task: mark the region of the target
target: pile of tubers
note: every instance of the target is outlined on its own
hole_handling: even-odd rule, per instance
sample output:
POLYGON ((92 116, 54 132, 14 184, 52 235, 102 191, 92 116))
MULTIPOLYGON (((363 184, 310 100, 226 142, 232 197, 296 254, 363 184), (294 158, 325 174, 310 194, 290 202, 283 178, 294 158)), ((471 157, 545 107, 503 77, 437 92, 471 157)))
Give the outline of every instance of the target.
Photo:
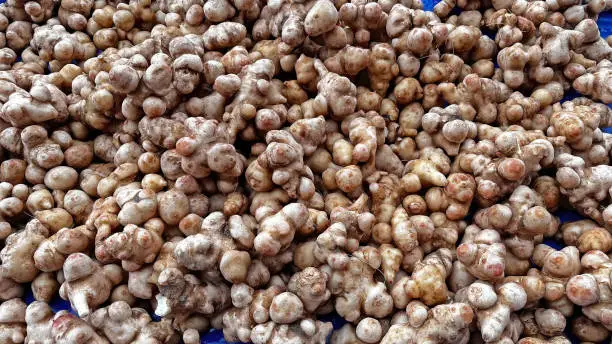
POLYGON ((609 342, 612 329, 612 137, 601 129, 612 126, 612 37, 600 37, 597 15, 612 8, 611 0, 443 0, 427 12, 419 0, 7 0, 0 11, 0 344, 196 344, 209 328, 221 329, 228 342, 312 344, 511 343, 570 343, 571 336, 583 343, 609 342), (54 312, 48 304, 58 296, 70 302, 74 312, 54 312), (557 210, 577 210, 585 219, 561 224, 557 210), (347 321, 336 330, 320 316, 336 313, 347 321), (23 297, 30 287, 36 301, 26 306, 23 297), (563 97, 572 89, 582 95, 570 101, 563 97))

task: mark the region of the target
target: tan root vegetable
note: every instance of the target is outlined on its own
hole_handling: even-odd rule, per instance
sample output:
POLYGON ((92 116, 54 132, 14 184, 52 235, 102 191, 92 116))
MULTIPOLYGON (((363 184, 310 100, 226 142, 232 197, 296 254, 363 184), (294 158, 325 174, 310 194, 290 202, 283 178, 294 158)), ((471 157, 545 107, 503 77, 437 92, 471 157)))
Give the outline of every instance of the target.
POLYGON ((583 343, 609 342, 612 331, 612 136, 606 128, 612 127, 612 38, 602 36, 597 21, 612 5, 609 0, 441 0, 429 11, 421 0, 57 0, 10 0, 0 5, 0 344, 197 344, 209 329, 222 330, 226 341, 265 344, 449 344, 483 343, 566 344, 573 335, 583 343), (52 311, 49 305, 58 296, 69 302, 75 313, 52 311), (561 224, 566 210, 575 210, 586 219, 561 224), (335 331, 326 317, 333 313, 348 323, 335 331), (25 288, 31 288, 35 303, 24 305, 25 288), (575 90, 582 96, 565 101, 575 90))

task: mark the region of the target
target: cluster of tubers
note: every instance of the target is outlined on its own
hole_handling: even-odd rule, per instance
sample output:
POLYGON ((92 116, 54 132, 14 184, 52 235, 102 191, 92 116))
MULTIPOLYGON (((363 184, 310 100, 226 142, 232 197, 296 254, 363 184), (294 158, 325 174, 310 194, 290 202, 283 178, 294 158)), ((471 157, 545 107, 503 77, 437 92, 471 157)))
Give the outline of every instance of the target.
POLYGON ((0 10, 0 344, 195 344, 210 328, 221 329, 227 341, 260 344, 363 344, 570 343, 569 335, 584 343, 610 342, 612 319, 612 137, 601 129, 612 125, 612 38, 601 37, 596 21, 600 13, 612 9, 611 0, 442 0, 429 12, 419 0, 7 0, 0 10), (574 209, 586 219, 562 224, 556 214, 558 209, 574 209), (48 304, 57 296, 70 302, 74 313, 53 311, 48 304), (318 317, 335 312, 347 322, 336 330, 318 317), (29 287, 36 301, 26 306, 22 298, 29 287), (570 101, 563 98, 570 88, 583 95, 570 101))

